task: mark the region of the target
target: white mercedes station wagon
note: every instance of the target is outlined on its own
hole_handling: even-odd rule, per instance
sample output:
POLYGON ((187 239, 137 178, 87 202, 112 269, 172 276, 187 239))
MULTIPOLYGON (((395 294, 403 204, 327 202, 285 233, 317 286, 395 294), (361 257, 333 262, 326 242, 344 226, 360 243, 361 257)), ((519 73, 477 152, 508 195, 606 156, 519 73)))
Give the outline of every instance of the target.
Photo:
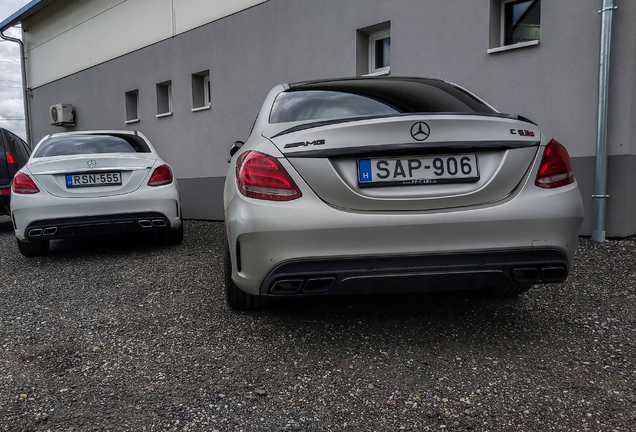
POLYGON ((570 273, 583 215, 583 205, 566 148, 525 117, 500 113, 469 91, 440 79, 404 78, 355 78, 279 85, 266 98, 247 143, 234 143, 224 193, 227 244, 225 281, 228 305, 238 310, 258 309, 268 297, 477 289, 489 296, 512 297, 527 291, 533 284, 563 282, 570 273))
POLYGON ((49 240, 77 236, 139 231, 157 231, 162 242, 168 244, 181 244, 183 237, 179 190, 170 166, 163 161, 143 134, 130 131, 91 131, 62 133, 47 136, 39 142, 25 166, 17 172, 13 180, 11 198, 11 216, 20 252, 27 257, 39 256, 48 253, 49 240))

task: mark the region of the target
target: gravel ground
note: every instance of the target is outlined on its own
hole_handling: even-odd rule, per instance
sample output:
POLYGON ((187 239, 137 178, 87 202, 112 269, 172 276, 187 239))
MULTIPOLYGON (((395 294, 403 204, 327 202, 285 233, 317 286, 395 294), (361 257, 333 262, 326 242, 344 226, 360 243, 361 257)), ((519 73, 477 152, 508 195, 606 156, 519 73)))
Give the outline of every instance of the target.
POLYGON ((464 294, 437 295, 377 296, 278 302, 271 310, 257 313, 234 313, 225 306, 222 283, 223 229, 222 223, 186 221, 184 244, 163 248, 152 237, 134 236, 52 242, 50 256, 28 260, 19 255, 8 218, 0 219, 0 431, 402 431, 635 431, 636 427, 636 239, 614 240, 599 245, 581 238, 574 272, 565 284, 540 287, 513 301, 484 300, 464 294))

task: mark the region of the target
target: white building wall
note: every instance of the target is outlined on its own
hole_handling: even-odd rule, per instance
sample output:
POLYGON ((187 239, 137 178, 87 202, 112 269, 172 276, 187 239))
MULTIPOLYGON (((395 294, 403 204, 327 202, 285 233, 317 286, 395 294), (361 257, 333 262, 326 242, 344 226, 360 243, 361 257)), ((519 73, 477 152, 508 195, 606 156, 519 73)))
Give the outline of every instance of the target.
POLYGON ((175 24, 175 34, 182 33, 205 24, 222 18, 269 0, 173 0, 175 24))
POLYGON ((35 88, 171 37, 261 3, 268 0, 60 0, 22 23, 27 59, 28 87, 35 88))

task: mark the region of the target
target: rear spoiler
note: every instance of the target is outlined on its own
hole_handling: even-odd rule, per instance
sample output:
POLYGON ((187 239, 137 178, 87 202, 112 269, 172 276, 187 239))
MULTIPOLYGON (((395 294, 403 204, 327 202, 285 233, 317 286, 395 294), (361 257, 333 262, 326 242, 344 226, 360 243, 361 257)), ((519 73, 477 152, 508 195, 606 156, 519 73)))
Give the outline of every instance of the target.
POLYGON ((503 118, 521 121, 538 126, 536 123, 522 116, 512 114, 498 113, 479 113, 457 112, 426 112, 422 113, 405 113, 384 115, 363 116, 335 119, 325 120, 298 125, 283 131, 271 137, 272 139, 283 135, 309 129, 325 126, 365 120, 370 120, 382 118, 387 118, 418 115, 428 115, 426 116, 443 115, 472 116, 490 117, 503 118))

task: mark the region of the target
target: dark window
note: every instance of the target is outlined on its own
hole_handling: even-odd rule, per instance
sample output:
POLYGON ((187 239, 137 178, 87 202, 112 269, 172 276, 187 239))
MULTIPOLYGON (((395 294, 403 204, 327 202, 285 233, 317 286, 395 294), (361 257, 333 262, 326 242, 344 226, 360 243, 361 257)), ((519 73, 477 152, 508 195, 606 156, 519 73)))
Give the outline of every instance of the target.
POLYGON ((53 137, 42 143, 35 153, 34 158, 57 156, 89 154, 120 153, 149 153, 150 150, 144 141, 139 137, 127 136, 99 135, 68 135, 64 136, 53 137))
POLYGON ((490 113, 495 112, 481 101, 465 91, 451 84, 439 80, 425 79, 371 79, 365 79, 310 83, 297 85, 279 95, 275 100, 270 117, 270 123, 277 123, 326 119, 337 119, 362 116, 386 115, 406 113, 451 112, 477 112, 490 113))
POLYGON ((29 158, 30 154, 26 147, 22 145, 22 140, 10 132, 5 131, 5 141, 8 145, 9 149, 16 159, 19 166, 23 166, 29 158))
POLYGON ((192 75, 192 109, 196 110, 199 108, 205 108, 210 106, 211 102, 210 77, 209 69, 192 75))
POLYGON ((31 150, 27 143, 22 140, 18 137, 16 135, 16 138, 18 141, 22 146, 24 150, 26 155, 29 156, 31 155, 31 150))
POLYGON ((171 81, 165 81, 167 82, 160 83, 156 85, 157 107, 157 115, 172 113, 172 85, 171 81))
POLYGON ((368 34, 369 42, 369 74, 388 74, 390 70, 390 54, 391 44, 390 29, 387 29, 368 34))
POLYGON ((375 58, 374 69, 382 69, 380 68, 390 67, 390 37, 386 37, 386 38, 375 40, 375 58))
POLYGON ((134 90, 125 93, 126 113, 126 122, 132 122, 139 120, 139 90, 134 90))
POLYGON ((388 75, 390 72, 391 31, 391 22, 387 21, 356 30, 356 73, 358 76, 369 75, 388 75))
POLYGON ((523 0, 521 1, 513 1, 504 3, 504 45, 509 45, 534 40, 539 40, 540 32, 540 0, 523 0))

